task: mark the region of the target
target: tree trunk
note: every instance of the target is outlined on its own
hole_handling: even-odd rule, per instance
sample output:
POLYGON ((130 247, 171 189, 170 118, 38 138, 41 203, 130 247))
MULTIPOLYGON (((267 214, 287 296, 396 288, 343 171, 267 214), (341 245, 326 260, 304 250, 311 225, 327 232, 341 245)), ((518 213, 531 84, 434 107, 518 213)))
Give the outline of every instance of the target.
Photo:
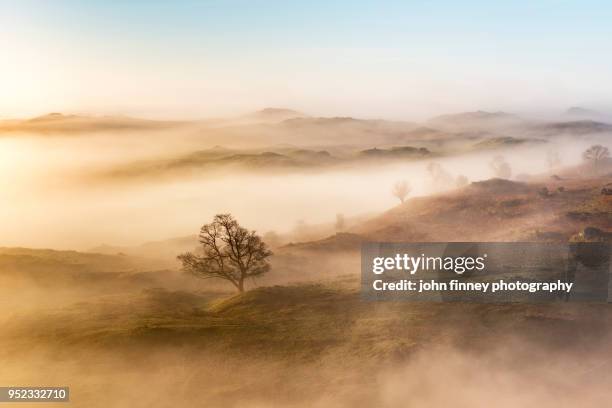
POLYGON ((240 293, 243 293, 244 291, 244 280, 242 279, 240 279, 238 283, 238 289, 240 293))

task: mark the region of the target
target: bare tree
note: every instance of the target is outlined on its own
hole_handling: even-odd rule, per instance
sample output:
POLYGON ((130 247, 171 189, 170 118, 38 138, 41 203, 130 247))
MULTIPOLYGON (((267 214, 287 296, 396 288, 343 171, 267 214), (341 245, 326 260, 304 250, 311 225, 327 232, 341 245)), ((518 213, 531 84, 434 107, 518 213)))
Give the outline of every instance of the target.
POLYGON ((455 183, 453 176, 442 167, 443 166, 436 162, 431 162, 427 165, 426 169, 429 174, 431 180, 429 184, 433 191, 440 191, 447 190, 454 187, 455 183))
POLYGON ((499 155, 494 157, 490 163, 490 166, 494 173, 495 177, 506 179, 510 179, 512 172, 510 165, 508 164, 503 156, 499 155))
POLYGON ((600 162, 604 160, 609 157, 610 157, 610 153, 608 148, 601 145, 593 145, 583 152, 582 156, 584 160, 593 164, 593 167, 596 173, 599 169, 600 162))
POLYGON ((396 197, 403 203, 409 194, 411 190, 411 188, 409 184, 406 180, 403 180, 396 182, 391 193, 396 197))
POLYGON ((253 278, 262 275, 268 271, 270 267, 267 259, 272 253, 258 235, 254 231, 250 231, 240 226, 236 220, 229 214, 221 214, 215 216, 212 223, 203 225, 200 231, 199 238, 203 255, 187 252, 176 257, 182 262, 183 270, 199 278, 206 279, 216 278, 226 280, 232 283, 240 292, 244 292, 244 283, 247 278, 253 278))
POLYGON ((280 246, 284 243, 281 237, 276 231, 272 230, 265 233, 264 233, 262 238, 270 248, 275 248, 280 246))

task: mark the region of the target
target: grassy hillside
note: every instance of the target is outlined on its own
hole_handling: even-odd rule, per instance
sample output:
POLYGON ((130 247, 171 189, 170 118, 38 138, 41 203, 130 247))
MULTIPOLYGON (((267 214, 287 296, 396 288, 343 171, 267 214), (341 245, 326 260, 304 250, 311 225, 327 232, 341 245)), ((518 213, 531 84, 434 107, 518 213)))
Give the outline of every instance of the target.
POLYGON ((413 241, 498 241, 543 240, 566 241, 589 225, 610 231, 611 197, 599 193, 611 176, 580 178, 577 171, 520 182, 494 179, 475 183, 454 191, 412 200, 326 239, 276 248, 271 272, 239 296, 216 282, 196 280, 161 266, 151 255, 171 257, 173 251, 194 246, 194 236, 145 244, 122 255, 123 247, 105 247, 106 254, 14 248, 0 248, 0 303, 6 312, 0 320, 0 383, 71 385, 74 404, 91 407, 121 406, 140 407, 158 406, 171 395, 176 406, 268 407, 401 407, 408 400, 424 406, 445 406, 450 402, 438 399, 441 384, 452 393, 457 406, 474 406, 473 401, 489 400, 500 395, 512 406, 543 406, 550 396, 566 392, 572 401, 600 407, 609 395, 610 332, 612 311, 607 304, 502 304, 366 302, 359 296, 359 244, 365 239, 413 241), (546 379, 536 391, 529 388, 535 378, 546 379))
POLYGON ((52 113, 45 115, 29 119, 19 120, 8 120, 0 121, 0 134, 5 133, 29 133, 52 134, 72 134, 76 135, 96 132, 111 131, 115 132, 120 131, 155 131, 175 128, 186 125, 189 123, 177 121, 160 121, 140 119, 121 116, 96 116, 66 115, 59 113, 52 113))
POLYGON ((7 324, 3 337, 5 341, 11 336, 15 347, 28 347, 31 341, 55 347, 95 347, 128 348, 149 345, 188 345, 235 355, 256 355, 260 353, 289 360, 309 360, 323 358, 329 354, 369 360, 387 361, 400 356, 407 357, 419 348, 433 344, 466 347, 486 347, 490 338, 509 336, 534 343, 544 340, 549 347, 582 347, 602 341, 612 320, 612 311, 605 305, 558 304, 554 305, 490 305, 447 303, 363 302, 354 282, 263 287, 243 294, 228 297, 211 292, 192 293, 150 289, 133 296, 106 296, 72 305, 27 316, 7 324))
POLYGON ((2 323, 0 381, 13 383, 70 385, 73 404, 91 407, 119 406, 140 407, 162 406, 172 394, 172 403, 179 406, 252 407, 262 406, 305 407, 400 407, 397 401, 415 399, 438 406, 440 380, 446 388, 462 390, 455 399, 459 406, 470 406, 471 399, 502 383, 496 394, 517 403, 535 399, 533 406, 539 406, 554 392, 588 389, 588 400, 601 403, 600 396, 606 397, 611 315, 608 305, 551 304, 545 305, 500 305, 393 302, 362 302, 353 282, 268 287, 229 297, 211 293, 192 293, 150 289, 133 296, 105 296, 58 308, 40 310, 2 323), (546 381, 535 391, 527 386, 536 377, 546 381))
POLYGON ((355 232, 375 240, 429 241, 531 241, 547 235, 553 237, 558 241, 566 241, 589 225, 609 231, 612 226, 609 215, 612 204, 612 197, 600 194, 601 188, 612 179, 608 177, 587 179, 550 179, 541 182, 525 183, 494 179, 474 183, 460 190, 429 197, 412 199, 357 228, 355 232))
POLYGON ((118 294, 128 296, 151 288, 164 287, 171 289, 198 288, 200 282, 196 282, 177 271, 174 264, 172 270, 159 265, 155 259, 123 255, 109 255, 71 251, 60 251, 41 249, 11 248, 0 248, 0 304, 7 312, 4 316, 24 310, 35 311, 49 307, 58 307, 103 296, 118 294))

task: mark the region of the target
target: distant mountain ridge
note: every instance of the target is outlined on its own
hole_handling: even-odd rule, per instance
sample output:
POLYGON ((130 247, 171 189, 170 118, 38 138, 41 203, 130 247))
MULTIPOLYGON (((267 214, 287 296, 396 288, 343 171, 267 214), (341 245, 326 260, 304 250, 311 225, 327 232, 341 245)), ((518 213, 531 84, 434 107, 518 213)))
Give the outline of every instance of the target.
POLYGON ((89 133, 101 131, 154 130, 159 130, 183 126, 189 123, 184 121, 165 121, 135 118, 126 116, 92 116, 69 114, 64 114, 55 112, 27 119, 17 119, 0 121, 0 133, 29 132, 46 134, 61 133, 67 134, 84 133, 89 133))
POLYGON ((573 118, 580 119, 601 119, 604 115, 600 112, 595 110, 584 108, 579 106, 571 107, 564 112, 564 115, 573 118))
POLYGON ((516 115, 500 111, 495 112, 479 111, 467 112, 461 113, 440 115, 430 119, 428 123, 434 127, 445 129, 453 128, 455 131, 468 130, 484 130, 510 126, 514 126, 524 123, 523 119, 516 115))
POLYGON ((531 130, 539 132, 545 136, 552 136, 562 134, 580 136, 590 134, 612 132, 612 125, 607 123, 591 120, 575 120, 577 121, 556 122, 540 124, 532 127, 531 130))

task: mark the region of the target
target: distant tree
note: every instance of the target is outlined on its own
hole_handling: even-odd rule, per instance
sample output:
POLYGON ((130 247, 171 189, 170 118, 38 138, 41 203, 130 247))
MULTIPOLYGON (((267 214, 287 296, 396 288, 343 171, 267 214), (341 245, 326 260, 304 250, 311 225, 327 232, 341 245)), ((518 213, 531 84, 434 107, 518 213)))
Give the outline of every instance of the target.
POLYGON ((236 220, 229 214, 215 215, 213 223, 202 225, 199 236, 202 253, 196 254, 189 252, 181 254, 177 257, 182 263, 183 270, 199 278, 206 279, 222 279, 231 282, 239 292, 243 292, 245 280, 262 275, 268 271, 270 267, 267 259, 272 253, 258 235, 254 231, 250 231, 240 226, 236 220))
POLYGON ((601 145, 593 145, 583 152, 582 158, 587 162, 591 162, 596 173, 599 169, 600 163, 607 158, 611 156, 608 148, 601 145))
POLYGON ((291 234, 293 238, 298 241, 307 241, 315 239, 315 233, 313 228, 307 221, 303 219, 299 219, 296 223, 292 230, 291 234))
POLYGON ((451 188, 455 185, 455 181, 451 174, 444 169, 439 163, 435 162, 430 162, 427 166, 427 171, 431 180, 430 185, 434 191, 439 191, 446 190, 451 188))
POLYGON ((558 152, 554 150, 549 150, 547 153, 547 163, 550 170, 553 170, 557 168, 561 165, 561 160, 558 152))
POLYGON ((396 182, 391 193, 396 197, 403 203, 409 194, 411 190, 411 188, 409 184, 406 180, 403 180, 396 182))
POLYGON ((263 237, 264 242, 270 247, 274 248, 279 246, 282 245, 282 240, 279 234, 275 231, 271 230, 264 233, 262 239, 263 237))
POLYGON ((339 213, 336 215, 335 231, 340 232, 344 230, 345 228, 345 218, 343 214, 339 213))
POLYGON ((504 179, 510 179, 512 172, 510 165, 508 164, 503 156, 495 156, 490 163, 490 166, 495 176, 496 177, 504 179))
POLYGON ((464 175, 458 175, 456 179, 456 184, 457 188, 461 188, 467 186, 469 183, 469 179, 464 175))

